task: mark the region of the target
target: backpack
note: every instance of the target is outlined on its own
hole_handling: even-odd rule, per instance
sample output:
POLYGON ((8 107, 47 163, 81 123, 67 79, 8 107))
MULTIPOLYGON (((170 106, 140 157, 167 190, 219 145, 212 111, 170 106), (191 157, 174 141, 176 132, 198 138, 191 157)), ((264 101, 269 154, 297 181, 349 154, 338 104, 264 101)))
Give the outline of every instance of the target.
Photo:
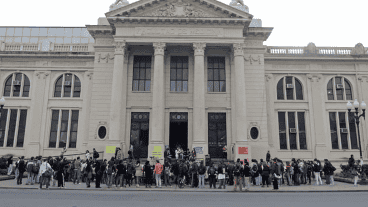
POLYGON ((33 161, 29 161, 32 162, 28 164, 27 167, 27 172, 30 173, 31 173, 34 165, 34 162, 33 161))
POLYGON ((241 167, 239 163, 237 163, 235 167, 234 174, 236 175, 240 175, 240 169, 241 167))
POLYGON ((258 167, 257 165, 253 165, 252 169, 255 173, 256 171, 257 173, 258 167))
POLYGON ((211 167, 209 170, 209 175, 215 175, 215 171, 214 167, 211 167))
POLYGON ((38 164, 34 164, 36 165, 33 165, 32 170, 33 173, 38 174, 39 172, 39 168, 40 168, 38 164))
POLYGON ((99 158, 99 154, 96 150, 93 154, 94 159, 95 158, 99 158))

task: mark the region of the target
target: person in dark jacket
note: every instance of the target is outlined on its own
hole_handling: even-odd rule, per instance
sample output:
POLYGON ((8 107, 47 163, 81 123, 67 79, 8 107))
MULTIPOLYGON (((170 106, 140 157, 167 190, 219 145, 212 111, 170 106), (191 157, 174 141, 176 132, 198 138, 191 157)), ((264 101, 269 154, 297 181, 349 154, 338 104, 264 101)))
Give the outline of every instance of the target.
POLYGON ((242 191, 241 175, 242 171, 242 166, 240 162, 240 159, 238 158, 234 168, 234 191, 236 191, 237 187, 238 184, 239 186, 240 191, 242 191))
POLYGON ((101 170, 101 165, 100 161, 96 161, 95 166, 94 164, 96 177, 95 186, 97 188, 101 188, 100 185, 103 172, 101 170))
POLYGON ((234 165, 231 163, 229 163, 227 167, 227 172, 229 176, 229 180, 228 184, 230 185, 234 185, 234 165))
POLYGON ((314 159, 315 162, 313 166, 313 170, 315 175, 316 183, 316 185, 320 185, 318 184, 322 185, 323 183, 321 179, 320 173, 321 169, 321 167, 320 162, 316 159, 314 159))
POLYGON ((134 173, 135 169, 132 163, 132 160, 129 160, 129 163, 127 165, 126 182, 128 186, 129 184, 129 188, 131 186, 132 182, 132 177, 134 173))
POLYGON ((121 162, 117 165, 116 180, 117 178, 116 187, 118 187, 119 182, 120 184, 120 188, 125 187, 126 187, 125 179, 126 171, 127 171, 126 164, 126 160, 122 161, 119 161, 121 162))
POLYGON ((267 163, 270 162, 271 154, 270 156, 270 151, 268 151, 266 155, 266 161, 267 163))
POLYGON ((113 183, 113 179, 115 171, 115 165, 114 167, 115 158, 113 157, 111 157, 111 159, 108 163, 106 169, 106 173, 107 179, 106 184, 108 187, 109 188, 111 187, 113 183))
POLYGON ((150 163, 149 161, 145 161, 147 162, 145 163, 143 172, 145 177, 145 184, 147 189, 148 186, 149 184, 149 188, 151 188, 152 176, 153 173, 151 169, 150 163))
POLYGON ((265 186, 266 183, 268 188, 269 186, 269 179, 270 169, 269 164, 268 166, 266 162, 264 162, 262 168, 263 168, 262 171, 262 187, 266 187, 265 186))
POLYGON ((202 160, 199 167, 198 166, 199 182, 199 187, 197 188, 203 189, 205 186, 205 182, 204 180, 206 171, 206 167, 204 165, 204 161, 202 160))
POLYGON ((92 157, 89 157, 91 158, 86 161, 87 163, 86 170, 85 168, 86 180, 86 187, 89 188, 90 188, 90 184, 92 177, 92 167, 93 161, 92 157))
POLYGON ((354 157, 352 154, 351 157, 349 159, 348 163, 350 168, 353 168, 354 167, 355 159, 354 161, 354 157))
POLYGON ((209 185, 211 189, 213 185, 214 189, 216 189, 216 170, 212 163, 211 163, 208 170, 209 180, 209 185))
POLYGON ((101 182, 102 184, 106 184, 107 182, 107 175, 106 173, 107 161, 105 158, 102 163, 101 161, 101 166, 102 178, 101 182))
POLYGON ((262 171, 263 159, 260 159, 260 162, 257 164, 258 170, 259 177, 258 175, 257 179, 257 185, 261 185, 262 183, 262 171))
POLYGON ((178 160, 175 160, 175 161, 171 169, 172 172, 174 176, 174 182, 176 183, 176 187, 178 187, 178 184, 180 183, 178 183, 180 172, 178 160))
POLYGON ((243 185, 245 189, 245 185, 246 187, 245 191, 246 190, 249 190, 250 186, 250 178, 251 174, 250 173, 250 169, 249 164, 247 160, 245 160, 244 170, 243 168, 242 173, 242 177, 244 177, 243 180, 243 185))
POLYGON ((191 161, 190 164, 189 172, 191 176, 191 188, 193 188, 197 186, 195 185, 197 182, 198 170, 198 166, 195 162, 191 161))
POLYGON ((21 185, 22 184, 23 174, 26 170, 26 164, 25 166, 24 156, 22 156, 19 161, 18 165, 19 173, 17 180, 17 185, 21 185))
POLYGON ((225 188, 226 190, 225 177, 225 173, 226 175, 225 171, 226 167, 223 162, 222 160, 218 166, 218 175, 219 185, 218 189, 221 189, 222 186, 224 190, 225 188))

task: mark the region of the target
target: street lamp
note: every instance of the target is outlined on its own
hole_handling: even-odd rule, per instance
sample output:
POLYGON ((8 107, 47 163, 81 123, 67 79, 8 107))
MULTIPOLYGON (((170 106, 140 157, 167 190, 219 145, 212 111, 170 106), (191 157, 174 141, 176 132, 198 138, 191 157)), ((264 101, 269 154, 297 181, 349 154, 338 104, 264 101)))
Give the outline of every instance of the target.
POLYGON ((355 112, 354 116, 356 123, 358 131, 359 146, 360 152, 360 157, 361 161, 363 159, 362 157, 361 142, 360 137, 359 122, 360 117, 364 117, 365 120, 365 114, 366 104, 363 100, 361 104, 361 108, 363 112, 363 113, 359 115, 359 103, 356 98, 353 104, 349 101, 348 100, 347 106, 348 112, 351 112, 351 110, 354 106, 355 110, 355 112))
MULTIPOLYGON (((3 113, 3 108, 5 104, 5 99, 3 96, 0 100, 0 128, 1 126, 1 120, 3 113)), ((0 136, 3 136, 3 134, 0 134, 0 136)), ((5 129, 4 130, 5 132, 5 129)))

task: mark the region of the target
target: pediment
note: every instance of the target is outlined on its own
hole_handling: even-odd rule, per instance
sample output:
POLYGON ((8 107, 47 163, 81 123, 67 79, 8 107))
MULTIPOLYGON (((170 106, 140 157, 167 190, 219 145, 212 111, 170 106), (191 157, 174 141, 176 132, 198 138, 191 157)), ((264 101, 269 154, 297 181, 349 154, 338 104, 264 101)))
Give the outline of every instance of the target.
POLYGON ((157 17, 190 18, 236 18, 251 19, 253 16, 245 12, 215 0, 141 0, 136 2, 106 13, 106 17, 157 17))

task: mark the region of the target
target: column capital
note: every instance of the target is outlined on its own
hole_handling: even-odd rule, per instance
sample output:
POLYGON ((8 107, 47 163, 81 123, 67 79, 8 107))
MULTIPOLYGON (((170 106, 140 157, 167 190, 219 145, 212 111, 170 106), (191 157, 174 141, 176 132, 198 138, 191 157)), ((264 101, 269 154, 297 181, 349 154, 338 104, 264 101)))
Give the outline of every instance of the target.
POLYGON ((127 46, 125 39, 124 41, 118 41, 113 44, 115 48, 115 55, 125 55, 126 50, 126 46, 127 46))
POLYGON ((234 56, 243 56, 243 49, 245 48, 245 44, 241 43, 235 43, 237 44, 233 44, 233 48, 234 56))
POLYGON ((153 46, 155 50, 155 54, 153 55, 164 55, 164 52, 166 47, 166 43, 159 42, 155 42, 154 41, 153 46))
POLYGON ((197 56, 204 56, 204 52, 206 45, 206 43, 193 43, 194 55, 197 56))

